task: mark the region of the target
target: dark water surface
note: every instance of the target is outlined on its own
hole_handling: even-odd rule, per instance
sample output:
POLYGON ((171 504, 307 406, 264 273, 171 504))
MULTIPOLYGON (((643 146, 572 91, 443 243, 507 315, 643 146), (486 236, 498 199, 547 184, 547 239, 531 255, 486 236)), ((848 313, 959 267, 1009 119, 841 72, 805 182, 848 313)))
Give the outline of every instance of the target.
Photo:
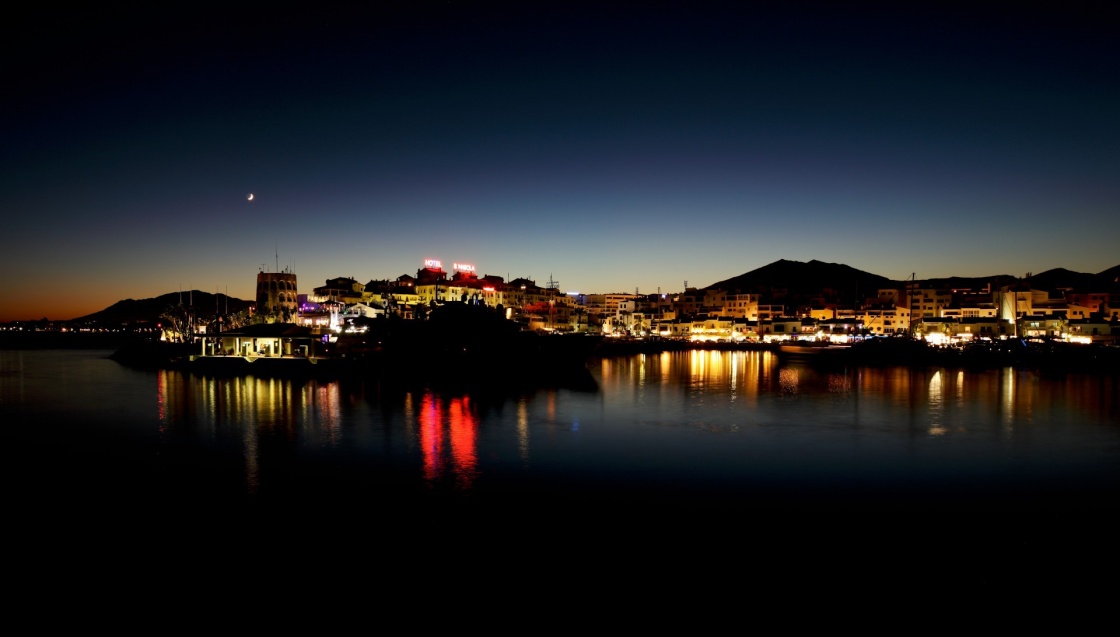
MULTIPOLYGON (((829 552, 882 548, 882 554, 967 555, 1031 563, 1031 551, 1091 550, 1100 559, 1116 555, 1112 519, 1120 509, 1120 419, 1117 376, 1029 371, 885 368, 819 369, 807 364, 784 365, 767 352, 691 351, 596 360, 590 366, 597 390, 543 389, 528 393, 404 391, 366 380, 309 380, 206 377, 180 371, 136 371, 107 358, 111 350, 0 350, 0 413, 8 504, 89 526, 121 519, 175 521, 175 528, 207 532, 236 523, 315 531, 337 538, 408 529, 519 539, 521 552, 594 541, 599 550, 625 540, 627 547, 673 542, 678 556, 718 544, 728 560, 752 545, 829 552)), ((614 548, 640 562, 636 548, 614 548)))

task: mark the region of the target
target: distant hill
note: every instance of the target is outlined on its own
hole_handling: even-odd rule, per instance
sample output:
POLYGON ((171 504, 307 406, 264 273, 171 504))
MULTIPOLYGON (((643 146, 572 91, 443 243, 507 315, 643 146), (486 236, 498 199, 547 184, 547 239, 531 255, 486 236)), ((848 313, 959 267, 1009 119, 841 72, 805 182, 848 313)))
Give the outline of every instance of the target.
POLYGON ((768 296, 810 297, 819 295, 823 292, 841 302, 855 303, 857 296, 874 296, 879 288, 897 287, 897 283, 885 277, 856 269, 846 265, 813 260, 807 263, 783 259, 752 271, 706 286, 705 290, 725 290, 731 293, 756 293, 768 296))
POLYGON ((1097 275, 1100 276, 1115 283, 1120 283, 1120 265, 1118 265, 1103 271, 1097 275))
POLYGON ((1031 287, 1038 289, 1054 290, 1062 288, 1071 288, 1078 291, 1087 292, 1105 291, 1112 287, 1112 282, 1106 277, 1096 274, 1074 272, 1063 268, 1056 268, 1037 274, 1033 274, 1026 280, 1030 282, 1031 287))
POLYGON ((190 292, 172 292, 157 297, 137 300, 131 299, 122 300, 103 310, 72 320, 76 322, 90 322, 119 324, 157 322, 162 314, 170 307, 177 305, 181 302, 185 305, 193 305, 201 316, 212 316, 217 313, 232 314, 247 310, 254 302, 233 298, 221 293, 215 294, 195 290, 190 292))
POLYGON ((1096 274, 1076 272, 1062 268, 1056 268, 1040 273, 1018 277, 1005 274, 982 277, 965 278, 958 277, 924 280, 923 284, 939 288, 966 288, 979 289, 990 283, 995 287, 1006 285, 1019 284, 1033 289, 1054 292, 1065 289, 1070 289, 1082 292, 1105 292, 1117 290, 1117 278, 1120 274, 1120 265, 1096 274))
MULTIPOLYGON (((724 290, 730 293, 756 293, 771 299, 787 298, 796 302, 822 296, 841 303, 853 303, 859 298, 874 296, 879 289, 900 287, 906 283, 856 269, 846 265, 812 260, 807 263, 782 259, 752 271, 706 286, 703 290, 724 290)), ((989 284, 1004 285, 1019 282, 1036 289, 1051 291, 1067 288, 1085 292, 1119 291, 1120 285, 1120 265, 1097 274, 1073 272, 1060 267, 1027 277, 1017 277, 1005 274, 980 277, 957 277, 918 279, 919 285, 942 289, 957 288, 981 289, 989 284)))

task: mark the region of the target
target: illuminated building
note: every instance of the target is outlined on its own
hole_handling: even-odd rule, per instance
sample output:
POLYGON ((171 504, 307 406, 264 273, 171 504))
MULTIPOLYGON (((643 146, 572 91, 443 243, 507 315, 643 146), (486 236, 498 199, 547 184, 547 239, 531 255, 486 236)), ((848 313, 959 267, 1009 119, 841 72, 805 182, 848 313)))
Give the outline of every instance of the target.
POLYGON ((257 276, 257 284, 256 305, 258 314, 267 318, 271 322, 294 322, 298 314, 297 276, 288 269, 281 272, 259 272, 257 276))
POLYGON ((340 277, 327 280, 324 285, 314 288, 313 293, 308 299, 318 303, 333 301, 351 304, 362 302, 364 298, 364 288, 366 287, 351 277, 340 277))

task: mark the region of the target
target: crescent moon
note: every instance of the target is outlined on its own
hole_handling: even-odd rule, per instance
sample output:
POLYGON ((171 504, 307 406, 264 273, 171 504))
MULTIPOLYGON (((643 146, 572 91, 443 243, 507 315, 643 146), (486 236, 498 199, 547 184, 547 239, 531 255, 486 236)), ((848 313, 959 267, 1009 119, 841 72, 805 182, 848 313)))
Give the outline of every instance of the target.
POLYGON ((249 193, 247 197, 248 202, 249 201, 253 201, 254 199, 254 195, 253 193, 249 193))

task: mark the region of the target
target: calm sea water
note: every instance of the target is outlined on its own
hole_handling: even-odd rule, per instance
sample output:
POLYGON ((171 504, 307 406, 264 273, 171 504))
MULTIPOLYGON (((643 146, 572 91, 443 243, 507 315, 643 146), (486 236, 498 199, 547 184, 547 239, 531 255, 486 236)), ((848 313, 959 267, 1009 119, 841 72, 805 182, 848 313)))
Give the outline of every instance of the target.
MULTIPOLYGON (((892 368, 816 369, 810 365, 784 365, 766 352, 691 351, 597 360, 590 364, 597 390, 543 389, 527 394, 387 390, 372 381, 215 378, 178 371, 140 371, 116 364, 105 350, 0 351, 0 410, 11 453, 36 460, 23 484, 73 492, 110 489, 117 493, 263 498, 395 490, 469 500, 509 494, 603 497, 751 507, 753 498, 779 505, 766 492, 811 498, 806 504, 824 506, 834 494, 844 506, 877 496, 955 495, 957 489, 1006 497, 983 503, 995 507, 1031 506, 1045 496, 1112 491, 1120 484, 1120 422, 1116 376, 1052 374, 1010 369, 982 371, 892 368)), ((1076 498, 1069 506, 1095 506, 1091 499, 1076 498)))
POLYGON ((233 517, 250 510, 297 517, 305 525, 323 513, 344 511, 383 527, 423 512, 440 511, 448 521, 483 511, 510 521, 548 519, 575 536, 604 532, 608 521, 643 520, 645 532, 693 526, 714 542, 761 528, 782 528, 823 538, 856 528, 845 537, 885 537, 907 519, 906 541, 990 545, 994 531, 1004 548, 1043 541, 1059 519, 1067 538, 1103 533, 1101 524, 1120 509, 1120 418, 1117 376, 1014 370, 821 368, 784 364, 767 352, 692 351, 596 360, 590 366, 596 389, 541 389, 532 393, 403 391, 360 380, 329 381, 206 377, 178 371, 139 371, 109 360, 110 350, 0 350, 0 414, 9 501, 47 509, 95 505, 107 511, 190 511, 193 521, 205 510, 233 517), (998 529, 977 524, 1000 519, 998 529))

